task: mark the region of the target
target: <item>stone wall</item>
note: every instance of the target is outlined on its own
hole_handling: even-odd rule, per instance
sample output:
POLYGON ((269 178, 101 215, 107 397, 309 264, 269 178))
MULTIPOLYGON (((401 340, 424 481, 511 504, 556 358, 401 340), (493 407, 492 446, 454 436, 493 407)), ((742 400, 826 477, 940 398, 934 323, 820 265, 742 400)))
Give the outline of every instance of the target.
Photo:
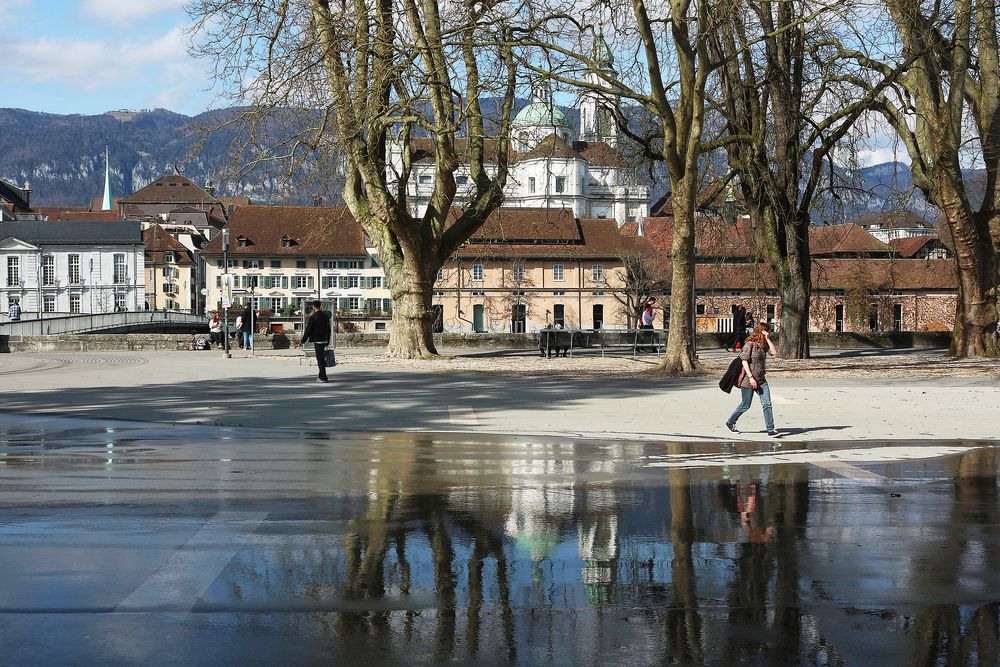
MULTIPOLYGON (((168 351, 187 350, 196 338, 205 334, 85 334, 75 335, 32 337, 0 336, 0 352, 89 352, 112 351, 168 351)), ((946 347, 950 344, 951 332, 887 332, 879 333, 823 332, 810 334, 810 345, 816 348, 900 348, 915 347, 919 348, 946 347)), ((434 335, 435 343, 439 348, 534 349, 538 344, 538 334, 446 334, 434 335)), ((367 348, 380 348, 387 344, 388 334, 337 334, 336 347, 367 348)), ((269 337, 255 336, 255 350, 285 349, 296 346, 296 342, 283 335, 277 334, 269 337)), ((719 349, 731 338, 730 334, 703 333, 698 336, 698 349, 719 349)), ((603 335, 606 345, 631 345, 635 336, 608 331, 603 335)), ((665 340, 665 332, 656 330, 665 340)), ((239 350, 238 346, 234 343, 230 347, 239 350)))

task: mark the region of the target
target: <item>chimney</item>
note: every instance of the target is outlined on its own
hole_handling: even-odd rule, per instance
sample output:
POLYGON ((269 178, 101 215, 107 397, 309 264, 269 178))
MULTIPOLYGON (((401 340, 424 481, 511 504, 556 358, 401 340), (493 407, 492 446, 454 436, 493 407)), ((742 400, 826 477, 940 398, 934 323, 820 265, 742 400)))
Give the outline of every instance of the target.
POLYGON ((210 178, 206 180, 205 186, 205 190, 209 195, 214 196, 214 186, 212 181, 210 178))
POLYGON ((638 221, 637 236, 644 237, 644 216, 638 216, 638 221))
POLYGON ((31 187, 29 182, 25 179, 24 185, 22 189, 23 197, 28 208, 30 208, 31 187))

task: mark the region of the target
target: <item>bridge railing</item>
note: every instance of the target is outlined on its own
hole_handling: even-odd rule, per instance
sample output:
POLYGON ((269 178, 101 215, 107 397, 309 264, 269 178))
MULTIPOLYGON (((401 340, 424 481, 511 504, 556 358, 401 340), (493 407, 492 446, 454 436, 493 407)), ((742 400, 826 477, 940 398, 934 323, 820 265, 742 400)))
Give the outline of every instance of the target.
POLYGON ((121 312, 94 314, 85 314, 34 319, 0 323, 0 335, 15 336, 33 336, 56 335, 93 332, 97 331, 162 323, 167 324, 207 324, 207 320, 202 316, 172 311, 141 311, 137 312, 121 312))

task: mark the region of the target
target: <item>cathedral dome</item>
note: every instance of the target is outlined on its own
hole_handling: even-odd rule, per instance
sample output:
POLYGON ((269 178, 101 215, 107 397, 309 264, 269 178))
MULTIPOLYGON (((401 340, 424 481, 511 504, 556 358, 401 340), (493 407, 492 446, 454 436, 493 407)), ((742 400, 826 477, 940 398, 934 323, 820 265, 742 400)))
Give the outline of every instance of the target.
POLYGON ((537 126, 570 128, 569 123, 561 110, 557 107, 546 102, 536 101, 523 108, 515 117, 513 121, 513 127, 524 127, 537 126))

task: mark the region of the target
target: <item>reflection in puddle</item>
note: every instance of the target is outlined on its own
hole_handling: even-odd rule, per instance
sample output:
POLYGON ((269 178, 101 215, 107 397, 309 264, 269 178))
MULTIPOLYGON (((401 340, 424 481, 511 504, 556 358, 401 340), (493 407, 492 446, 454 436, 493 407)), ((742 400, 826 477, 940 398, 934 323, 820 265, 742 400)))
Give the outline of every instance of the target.
MULTIPOLYGON (((289 622, 308 625, 367 656, 390 662, 467 660, 576 663, 849 664, 997 664, 1000 540, 995 451, 970 450, 941 467, 944 475, 931 500, 891 500, 887 494, 843 494, 805 466, 740 466, 708 476, 680 466, 664 470, 658 479, 627 483, 608 481, 618 459, 612 450, 601 460, 581 458, 574 446, 534 448, 527 459, 477 460, 475 477, 463 486, 431 441, 417 441, 412 448, 375 450, 367 491, 355 497, 339 518, 294 521, 271 518, 203 597, 201 610, 242 611, 272 608, 306 611, 289 622)), ((670 456, 683 456, 691 445, 666 445, 670 456)))

